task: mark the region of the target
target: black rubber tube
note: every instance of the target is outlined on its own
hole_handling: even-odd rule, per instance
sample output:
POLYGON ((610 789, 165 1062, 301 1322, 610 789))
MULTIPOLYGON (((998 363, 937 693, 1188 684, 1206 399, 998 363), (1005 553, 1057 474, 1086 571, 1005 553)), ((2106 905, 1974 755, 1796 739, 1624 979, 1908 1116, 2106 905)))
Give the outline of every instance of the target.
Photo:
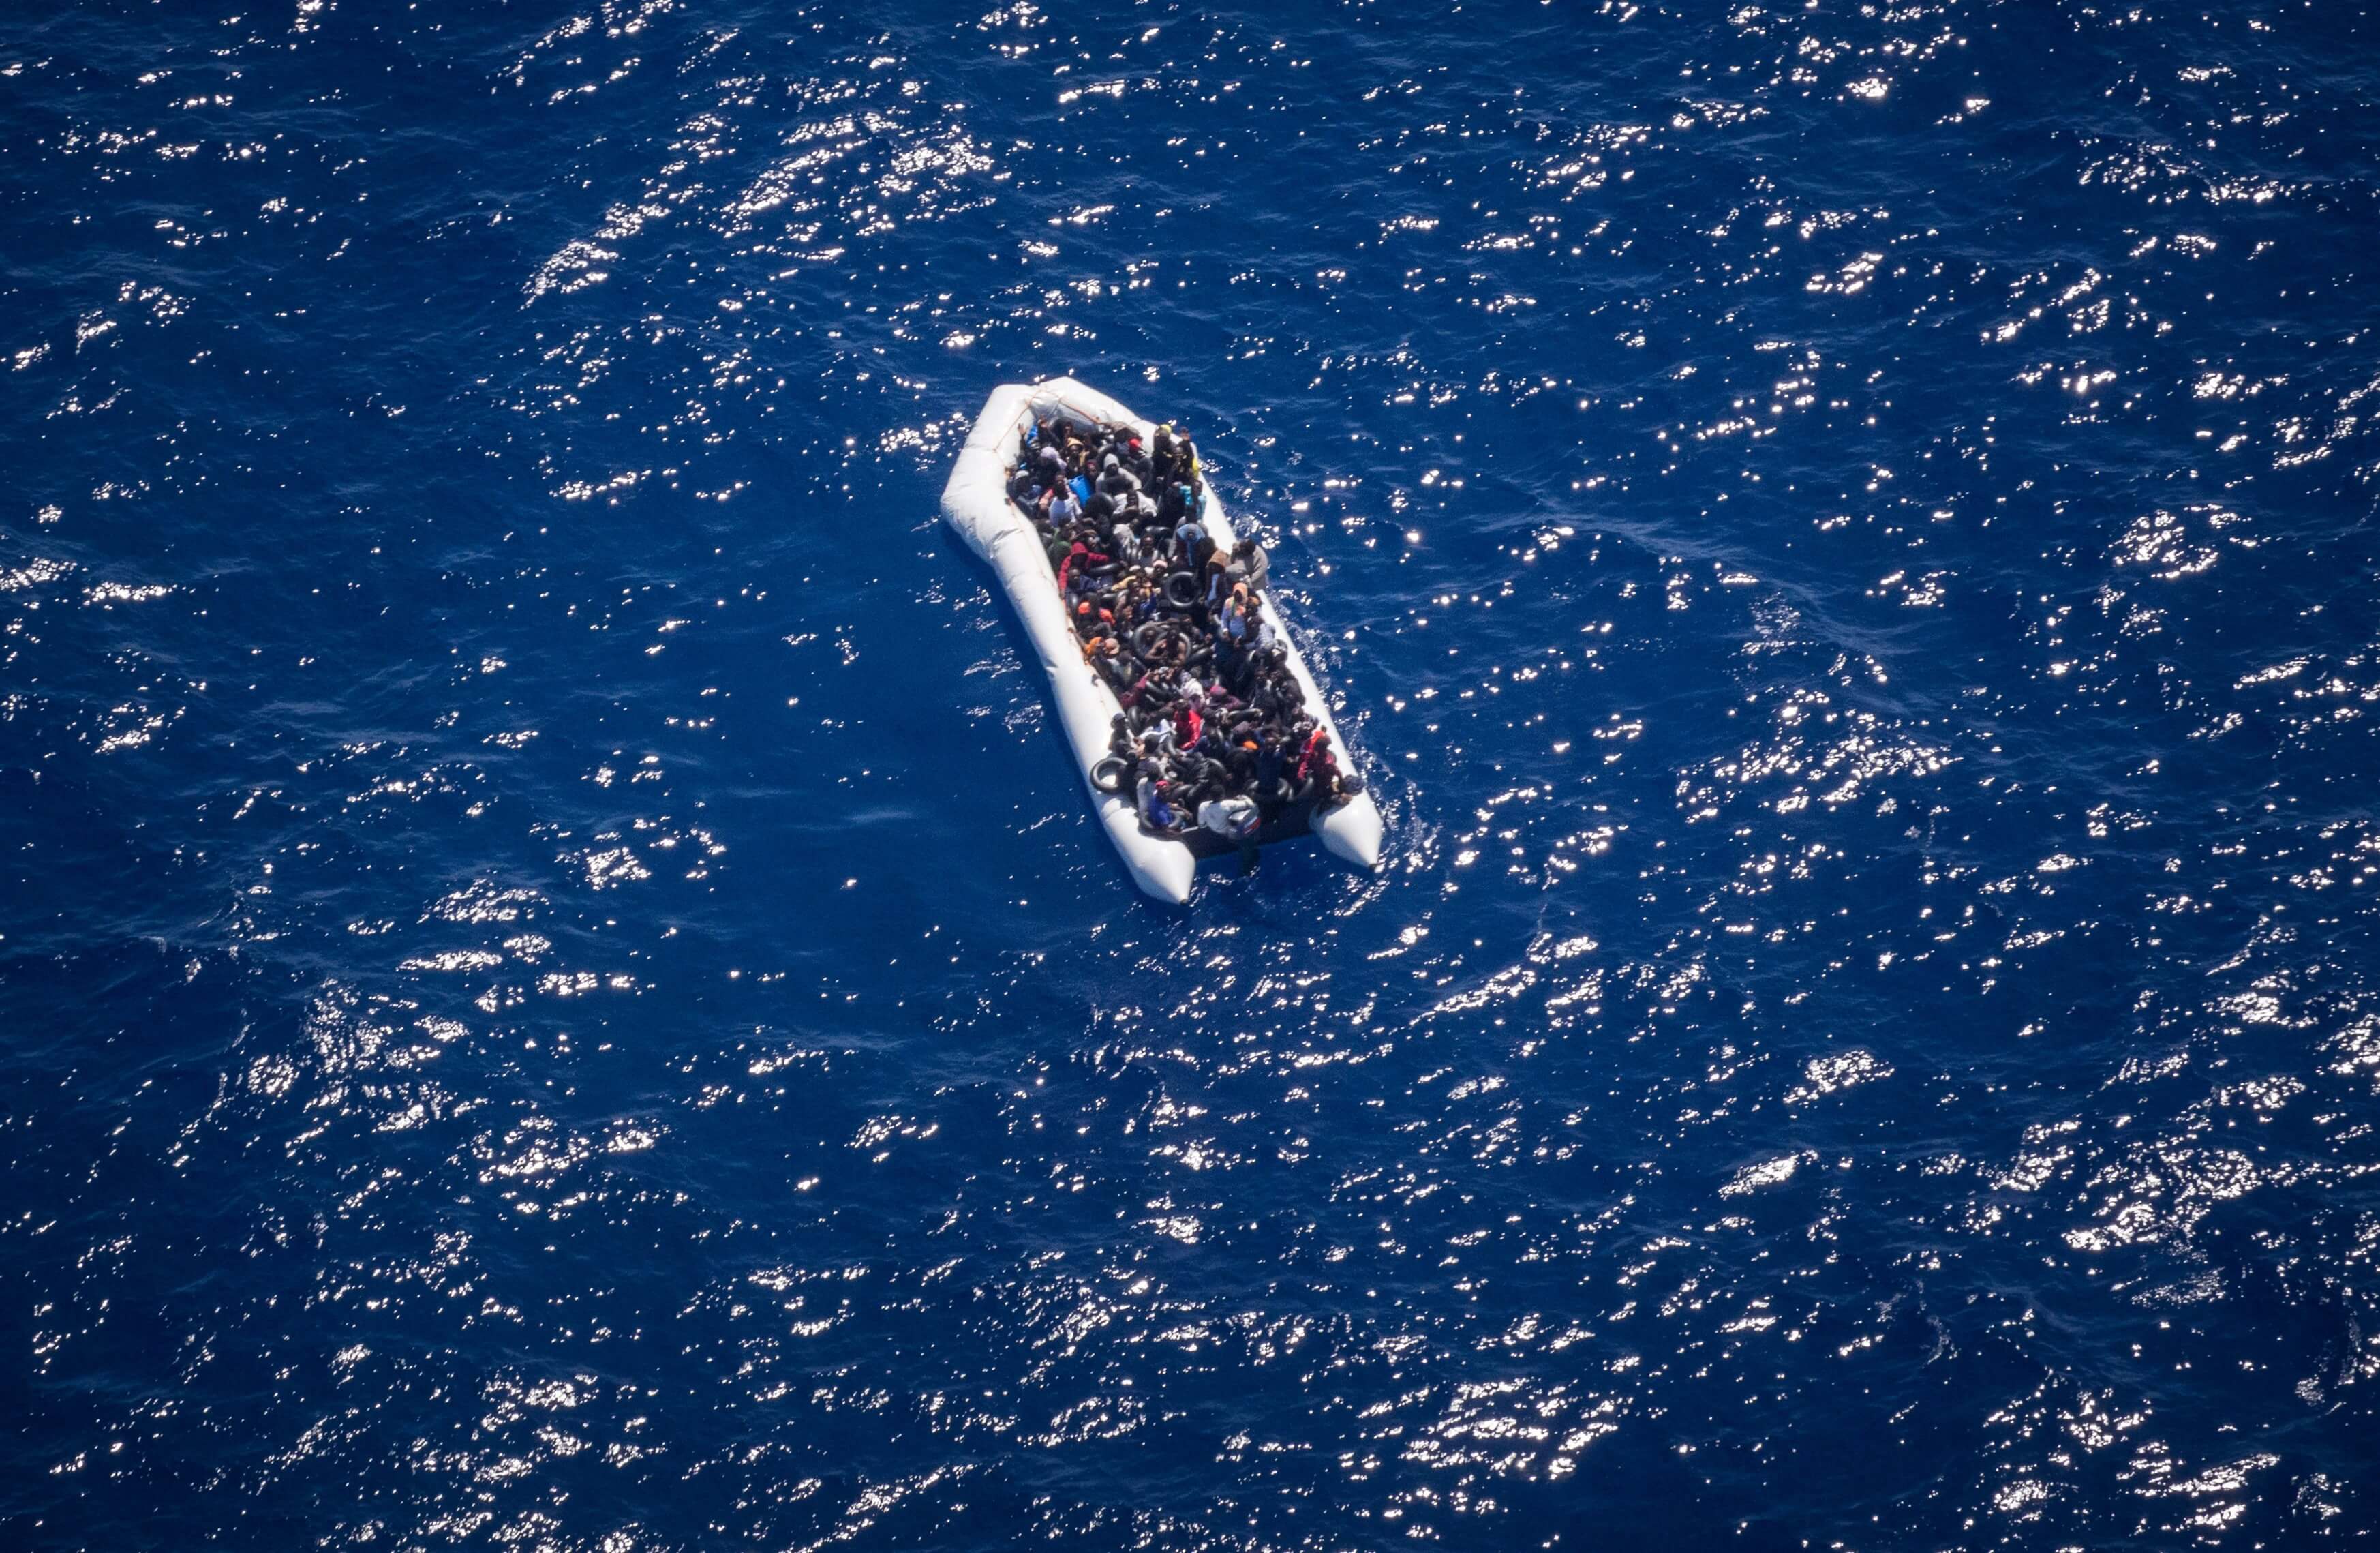
POLYGON ((1201 595, 1196 578, 1187 571, 1177 571, 1168 576, 1165 585, 1166 596, 1177 607, 1187 609, 1196 603, 1201 595))
POLYGON ((1119 756, 1111 755, 1102 758, 1092 766, 1091 779, 1094 786, 1104 794, 1116 795, 1123 791, 1127 770, 1126 763, 1119 756))

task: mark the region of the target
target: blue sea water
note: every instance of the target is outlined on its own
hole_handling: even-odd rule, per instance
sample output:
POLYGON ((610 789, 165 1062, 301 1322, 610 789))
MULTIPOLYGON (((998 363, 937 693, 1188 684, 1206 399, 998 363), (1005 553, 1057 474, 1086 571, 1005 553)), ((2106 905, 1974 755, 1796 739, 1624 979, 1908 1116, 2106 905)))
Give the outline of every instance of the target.
POLYGON ((18 10, 0 40, 6 246, 0 507, 0 1540, 12 1548, 1093 1549, 2269 1547, 2360 1539, 2380 1525, 2375 756, 2380 37, 2346 4, 1034 4, 91 2, 18 10), (1069 370, 1191 430, 1273 571, 1391 822, 1378 876, 1292 846, 1173 911, 1138 898, 1094 824, 1011 617, 934 518, 949 460, 992 385, 1069 370))

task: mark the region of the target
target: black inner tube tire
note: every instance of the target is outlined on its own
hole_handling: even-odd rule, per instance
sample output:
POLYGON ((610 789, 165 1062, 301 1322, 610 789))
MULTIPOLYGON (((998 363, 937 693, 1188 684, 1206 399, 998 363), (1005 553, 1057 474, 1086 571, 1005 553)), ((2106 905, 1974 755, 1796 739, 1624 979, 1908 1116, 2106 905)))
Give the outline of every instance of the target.
POLYGON ((1102 793, 1112 795, 1123 792, 1127 773, 1126 764, 1120 756, 1109 755, 1095 763, 1091 774, 1092 784, 1102 793))
POLYGON ((1136 628, 1134 633, 1134 643, 1144 661, 1152 655, 1159 642, 1161 638, 1163 629, 1160 622, 1150 620, 1136 628))
POLYGON ((1166 579, 1165 589, 1168 599, 1178 607, 1186 609, 1197 602, 1200 595, 1196 579, 1188 571, 1176 571, 1166 579))

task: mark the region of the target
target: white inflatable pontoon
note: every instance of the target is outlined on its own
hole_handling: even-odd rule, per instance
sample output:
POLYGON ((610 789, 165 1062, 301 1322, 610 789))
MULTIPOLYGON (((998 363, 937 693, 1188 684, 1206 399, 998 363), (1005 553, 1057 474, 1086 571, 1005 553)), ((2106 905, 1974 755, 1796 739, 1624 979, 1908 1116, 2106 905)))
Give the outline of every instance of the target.
MULTIPOLYGON (((1156 429, 1109 396, 1063 376, 1036 385, 1006 384, 992 391, 961 453, 941 499, 942 517, 994 570, 1046 671, 1062 728, 1101 821, 1138 887, 1160 901, 1185 903, 1193 887, 1197 856, 1184 840, 1144 829, 1130 793, 1110 794, 1098 788, 1093 768, 1106 756, 1112 720, 1123 711, 1114 694, 1086 663, 1042 544, 1031 521, 1006 495, 1021 434, 1036 418, 1061 412, 1077 422, 1135 427, 1148 442, 1156 429)), ((1305 825, 1330 851, 1366 869, 1378 866, 1384 824, 1368 789, 1332 808, 1310 813, 1305 825)), ((1354 776, 1358 768, 1268 589, 1260 605, 1283 649, 1287 666, 1305 694, 1306 709, 1325 733, 1341 770, 1354 776)), ((1203 522, 1217 544, 1229 548, 1236 539, 1209 482, 1205 489, 1203 522)))

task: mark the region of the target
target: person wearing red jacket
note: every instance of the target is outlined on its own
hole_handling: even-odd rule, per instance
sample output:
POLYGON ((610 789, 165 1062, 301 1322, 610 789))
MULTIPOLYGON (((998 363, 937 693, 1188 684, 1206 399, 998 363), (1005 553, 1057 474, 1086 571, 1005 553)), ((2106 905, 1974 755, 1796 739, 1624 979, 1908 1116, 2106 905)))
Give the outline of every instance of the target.
POLYGON ((1110 564, 1111 556, 1091 551, 1085 542, 1077 540, 1072 546, 1068 555, 1060 565, 1057 581, 1062 593, 1067 588, 1071 569, 1078 566, 1085 568, 1110 564))

